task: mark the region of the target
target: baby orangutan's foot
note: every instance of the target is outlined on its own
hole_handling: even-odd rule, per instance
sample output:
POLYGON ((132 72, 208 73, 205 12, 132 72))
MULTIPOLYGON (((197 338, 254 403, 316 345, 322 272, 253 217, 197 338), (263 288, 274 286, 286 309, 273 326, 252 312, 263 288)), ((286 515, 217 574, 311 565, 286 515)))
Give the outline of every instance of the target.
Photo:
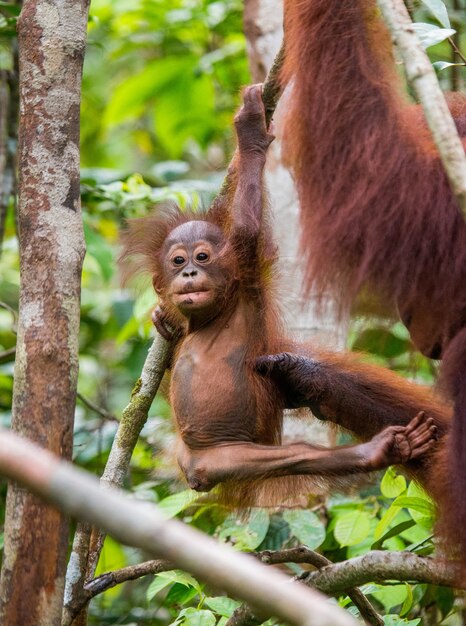
POLYGON ((426 418, 425 411, 420 411, 407 426, 390 426, 382 431, 366 444, 367 448, 367 459, 370 466, 373 470, 382 469, 393 464, 404 464, 409 461, 420 457, 432 447, 436 441, 437 429, 432 418, 426 418))

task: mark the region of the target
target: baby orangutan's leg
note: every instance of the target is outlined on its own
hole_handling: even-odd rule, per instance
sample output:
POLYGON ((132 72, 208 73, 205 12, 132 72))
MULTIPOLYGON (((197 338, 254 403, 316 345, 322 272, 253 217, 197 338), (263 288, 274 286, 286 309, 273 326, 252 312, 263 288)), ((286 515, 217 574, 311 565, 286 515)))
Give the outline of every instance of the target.
POLYGON ((198 450, 191 450, 183 444, 178 457, 179 463, 191 488, 200 491, 210 491, 216 484, 229 480, 243 480, 293 475, 318 474, 322 476, 334 476, 365 472, 382 469, 393 464, 403 464, 424 454, 435 443, 436 429, 431 418, 426 418, 424 413, 420 412, 407 426, 389 426, 368 442, 356 445, 333 448, 325 448, 305 443, 297 443, 281 446, 268 446, 251 443, 226 444, 198 450))

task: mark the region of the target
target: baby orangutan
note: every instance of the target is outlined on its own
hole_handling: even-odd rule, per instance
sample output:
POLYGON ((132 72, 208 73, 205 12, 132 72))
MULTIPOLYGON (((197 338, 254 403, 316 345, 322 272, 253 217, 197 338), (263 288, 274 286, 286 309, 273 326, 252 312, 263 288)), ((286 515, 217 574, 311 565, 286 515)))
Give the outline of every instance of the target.
POLYGON ((327 354, 297 346, 284 337, 271 286, 275 248, 263 218, 264 200, 262 178, 267 149, 274 137, 267 132, 260 85, 245 89, 244 102, 235 119, 238 147, 232 176, 237 179, 229 195, 204 214, 186 213, 172 206, 143 219, 133 220, 123 237, 123 259, 132 259, 130 273, 141 269, 151 272, 160 303, 152 318, 162 335, 170 337, 167 325, 181 330, 173 358, 170 396, 179 434, 178 462, 191 488, 206 492, 219 483, 228 483, 223 489, 223 497, 238 506, 282 501, 292 493, 310 491, 309 477, 337 478, 384 468, 392 464, 406 464, 428 488, 431 463, 436 448, 435 439, 445 433, 447 409, 424 390, 380 368, 364 364, 349 355, 327 354), (328 419, 355 433, 364 443, 328 449, 307 443, 281 444, 283 408, 297 406, 310 406, 321 419, 328 419), (288 368, 288 376, 275 376, 288 368), (257 358, 270 353, 277 356, 257 358))

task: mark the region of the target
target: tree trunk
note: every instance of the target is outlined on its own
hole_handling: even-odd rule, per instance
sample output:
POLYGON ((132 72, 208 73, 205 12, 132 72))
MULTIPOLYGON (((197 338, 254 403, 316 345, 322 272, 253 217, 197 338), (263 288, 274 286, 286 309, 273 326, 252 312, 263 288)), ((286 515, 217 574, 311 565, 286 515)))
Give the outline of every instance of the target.
MULTIPOLYGON (((79 134, 80 91, 87 22, 88 0, 25 0, 18 25, 20 78, 19 170, 19 212, 21 272, 20 303, 13 405, 13 429, 64 458, 71 459, 73 426, 78 364, 78 340, 81 268, 85 251, 80 211, 79 134)), ((4 626, 56 626, 60 625, 68 538, 68 522, 65 517, 16 485, 10 483, 7 498, 4 559, 0 582, 0 623, 4 626)))
MULTIPOLYGON (((282 162, 281 149, 281 125, 282 113, 286 108, 286 102, 289 92, 285 91, 280 100, 273 117, 275 140, 269 149, 265 176, 273 218, 275 237, 279 245, 279 269, 281 284, 279 291, 288 331, 296 340, 304 342, 313 342, 325 347, 343 347, 346 336, 346 324, 338 324, 332 303, 329 299, 324 311, 318 311, 315 302, 308 298, 303 298, 302 292, 303 276, 299 250, 300 229, 299 224, 299 209, 295 187, 290 174, 282 162)), ((283 0, 245 0, 244 27, 247 40, 248 54, 253 82, 263 81, 281 45, 283 37, 283 0)), ((307 439, 322 445, 334 445, 333 436, 327 427, 316 421, 310 425, 298 420, 286 420, 285 431, 287 439, 307 439)))

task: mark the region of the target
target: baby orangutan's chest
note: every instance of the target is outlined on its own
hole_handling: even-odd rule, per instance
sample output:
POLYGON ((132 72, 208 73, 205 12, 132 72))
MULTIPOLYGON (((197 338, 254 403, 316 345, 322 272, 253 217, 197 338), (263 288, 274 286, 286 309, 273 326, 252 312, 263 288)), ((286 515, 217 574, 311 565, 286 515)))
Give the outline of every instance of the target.
POLYGON ((171 391, 171 400, 180 434, 184 442, 191 448, 202 448, 230 441, 253 441, 255 431, 255 399, 248 375, 246 360, 246 349, 244 345, 225 345, 217 344, 214 349, 206 350, 201 346, 196 346, 195 342, 191 342, 181 348, 172 374, 171 391))

